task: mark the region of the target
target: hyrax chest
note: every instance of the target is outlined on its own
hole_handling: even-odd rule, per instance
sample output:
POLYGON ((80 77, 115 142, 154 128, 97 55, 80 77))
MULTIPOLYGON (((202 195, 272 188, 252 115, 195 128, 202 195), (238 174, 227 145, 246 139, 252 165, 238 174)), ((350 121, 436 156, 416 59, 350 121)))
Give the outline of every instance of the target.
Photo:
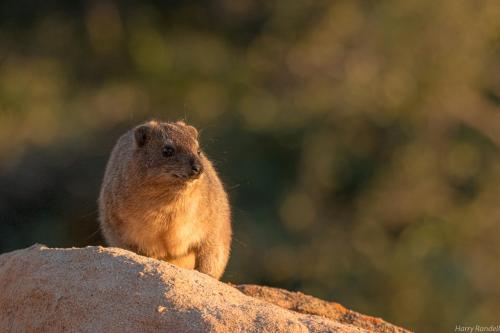
POLYGON ((130 215, 124 226, 126 229, 123 235, 142 252, 147 255, 152 257, 165 259, 181 257, 193 251, 196 246, 200 243, 204 236, 204 232, 198 212, 198 207, 196 202, 191 202, 190 205, 176 204, 178 205, 168 205, 154 209, 150 209, 130 215))

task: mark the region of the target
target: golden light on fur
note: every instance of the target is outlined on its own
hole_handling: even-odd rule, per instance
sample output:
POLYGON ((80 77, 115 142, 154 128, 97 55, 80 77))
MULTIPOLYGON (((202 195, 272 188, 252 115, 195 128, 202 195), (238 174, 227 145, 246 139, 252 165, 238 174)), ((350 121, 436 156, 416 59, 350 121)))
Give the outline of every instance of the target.
POLYGON ((229 257, 231 237, 230 210, 226 193, 218 176, 211 163, 200 149, 197 129, 183 122, 167 123, 153 120, 135 127, 120 137, 113 150, 107 165, 99 199, 100 220, 102 232, 109 245, 125 248, 147 256, 168 261, 184 268, 195 269, 219 279, 223 273, 229 257))

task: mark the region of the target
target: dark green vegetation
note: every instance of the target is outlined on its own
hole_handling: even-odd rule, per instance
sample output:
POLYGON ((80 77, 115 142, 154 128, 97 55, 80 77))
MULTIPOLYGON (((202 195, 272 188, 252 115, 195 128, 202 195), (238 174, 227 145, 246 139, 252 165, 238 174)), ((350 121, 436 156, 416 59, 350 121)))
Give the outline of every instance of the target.
POLYGON ((500 143, 500 25, 500 3, 496 1, 265 1, 259 2, 222 0, 202 5, 192 1, 120 2, 6 1, 0 2, 0 253, 39 242, 60 247, 102 244, 96 220, 96 199, 108 154, 118 136, 131 126, 151 118, 174 120, 183 118, 202 129, 202 140, 207 153, 214 159, 232 199, 236 240, 225 280, 237 283, 260 283, 306 292, 423 332, 428 331, 453 331, 457 324, 497 325, 500 308, 500 169, 498 147, 500 143))

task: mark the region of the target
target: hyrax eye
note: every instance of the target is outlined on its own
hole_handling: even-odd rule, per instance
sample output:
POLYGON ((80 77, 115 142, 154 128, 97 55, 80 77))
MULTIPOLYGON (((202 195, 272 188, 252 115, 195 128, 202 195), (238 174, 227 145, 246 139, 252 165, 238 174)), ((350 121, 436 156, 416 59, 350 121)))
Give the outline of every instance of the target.
POLYGON ((172 146, 168 145, 170 146, 165 146, 162 150, 162 152, 163 156, 168 157, 170 157, 174 155, 175 154, 175 150, 172 146))

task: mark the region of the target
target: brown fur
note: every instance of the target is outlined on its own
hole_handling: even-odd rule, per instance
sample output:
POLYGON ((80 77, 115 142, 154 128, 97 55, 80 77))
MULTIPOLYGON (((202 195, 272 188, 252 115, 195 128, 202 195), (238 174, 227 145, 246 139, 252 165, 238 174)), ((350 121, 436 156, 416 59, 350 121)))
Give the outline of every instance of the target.
POLYGON ((213 166, 204 154, 199 151, 196 129, 182 122, 170 123, 152 121, 136 127, 120 137, 113 150, 107 165, 99 199, 100 221, 103 234, 109 245, 125 248, 147 256, 168 261, 179 266, 200 271, 218 279, 223 273, 229 257, 231 236, 230 211, 227 196, 213 166), (193 163, 199 163, 203 169, 197 180, 190 176, 193 163), (167 145, 175 149, 175 154, 171 156, 162 156, 162 150, 167 145))

